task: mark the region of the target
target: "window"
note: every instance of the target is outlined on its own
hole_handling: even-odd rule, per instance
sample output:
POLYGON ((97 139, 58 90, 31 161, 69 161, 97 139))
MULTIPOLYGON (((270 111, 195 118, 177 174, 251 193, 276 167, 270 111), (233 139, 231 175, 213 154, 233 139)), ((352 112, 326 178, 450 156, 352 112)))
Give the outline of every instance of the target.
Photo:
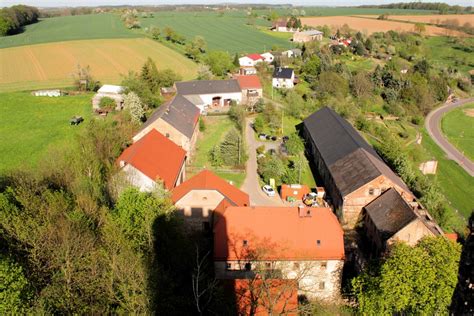
POLYGON ((265 263, 266 269, 271 269, 271 262, 267 262, 265 263))
POLYGON ((166 133, 166 137, 169 138, 170 136, 170 134, 168 133, 166 133))
POLYGON ((317 240, 317 246, 320 246, 321 244, 321 240, 317 240))
POLYGON ((244 247, 248 245, 248 241, 247 240, 243 240, 243 245, 244 247))
POLYGON ((326 269, 327 267, 327 262, 321 262, 321 267, 322 269, 326 269))
POLYGON ((245 270, 250 271, 251 269, 251 263, 246 263, 245 266, 245 270))
POLYGON ((227 270, 231 270, 232 268, 232 264, 230 263, 226 263, 226 268, 227 270))
POLYGON ((375 189, 371 188, 369 190, 369 195, 374 195, 374 190, 375 189))
POLYGON ((319 282, 319 288, 320 290, 324 290, 325 288, 325 282, 319 282))
POLYGON ((202 200, 206 201, 208 199, 205 195, 204 197, 203 195, 202 200))

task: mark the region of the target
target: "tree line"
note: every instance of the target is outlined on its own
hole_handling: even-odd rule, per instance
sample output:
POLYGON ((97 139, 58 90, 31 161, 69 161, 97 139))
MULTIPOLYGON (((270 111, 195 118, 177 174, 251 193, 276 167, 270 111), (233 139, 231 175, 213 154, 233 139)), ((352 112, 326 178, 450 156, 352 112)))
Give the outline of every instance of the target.
POLYGON ((34 23, 38 21, 39 14, 39 10, 35 7, 23 5, 17 5, 7 8, 0 9, 0 36, 5 36, 15 34, 22 32, 24 26, 34 23))
POLYGON ((368 5, 358 6, 361 8, 370 8, 393 9, 421 10, 430 10, 437 11, 441 14, 446 14, 451 12, 458 13, 463 13, 461 12, 469 13, 473 11, 471 6, 464 7, 459 5, 450 5, 446 3, 436 2, 432 3, 426 2, 409 2, 407 3, 395 3, 379 5, 368 5))

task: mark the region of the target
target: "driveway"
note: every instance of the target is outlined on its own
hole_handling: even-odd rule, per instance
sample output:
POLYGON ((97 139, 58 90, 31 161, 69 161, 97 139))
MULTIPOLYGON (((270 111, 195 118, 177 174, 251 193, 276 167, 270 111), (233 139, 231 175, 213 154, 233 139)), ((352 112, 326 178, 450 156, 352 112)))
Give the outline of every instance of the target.
POLYGON ((448 158, 457 162, 469 175, 474 176, 474 163, 470 159, 465 156, 456 148, 452 145, 442 133, 441 128, 441 119, 444 114, 457 107, 463 105, 467 103, 474 102, 474 98, 468 98, 470 99, 465 99, 452 103, 448 103, 436 109, 429 113, 427 117, 425 122, 425 126, 430 136, 446 154, 448 158))
POLYGON ((259 181, 259 176, 257 172, 257 165, 256 148, 259 146, 261 142, 256 141, 253 129, 251 124, 254 120, 247 118, 246 121, 246 127, 245 131, 246 137, 246 141, 249 155, 246 167, 246 177, 241 189, 248 194, 250 198, 250 202, 251 206, 284 206, 284 204, 278 195, 278 194, 274 197, 268 197, 262 190, 259 181))

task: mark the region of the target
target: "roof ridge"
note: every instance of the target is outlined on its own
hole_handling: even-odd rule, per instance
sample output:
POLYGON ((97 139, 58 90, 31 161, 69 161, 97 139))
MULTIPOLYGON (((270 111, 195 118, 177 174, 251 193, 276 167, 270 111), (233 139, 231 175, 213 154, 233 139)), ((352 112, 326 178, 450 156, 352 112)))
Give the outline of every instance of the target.
MULTIPOLYGON (((381 175, 385 175, 384 174, 380 169, 379 166, 376 165, 369 156, 374 156, 368 152, 365 148, 360 147, 355 150, 355 151, 360 150, 362 150, 362 152, 367 158, 371 165, 372 165, 379 171, 381 175)), ((377 159, 377 157, 373 157, 376 159, 377 159)), ((384 163, 383 161, 380 162, 384 163)), ((391 170, 390 167, 389 169, 391 170)))

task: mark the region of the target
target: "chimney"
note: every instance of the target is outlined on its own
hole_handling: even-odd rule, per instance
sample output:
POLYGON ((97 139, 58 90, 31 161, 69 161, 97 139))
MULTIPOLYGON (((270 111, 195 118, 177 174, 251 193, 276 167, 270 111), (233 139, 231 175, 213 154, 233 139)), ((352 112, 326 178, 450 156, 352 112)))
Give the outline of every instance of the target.
POLYGON ((305 205, 300 204, 299 206, 298 204, 298 211, 299 217, 311 217, 311 209, 307 207, 303 206, 305 205))

